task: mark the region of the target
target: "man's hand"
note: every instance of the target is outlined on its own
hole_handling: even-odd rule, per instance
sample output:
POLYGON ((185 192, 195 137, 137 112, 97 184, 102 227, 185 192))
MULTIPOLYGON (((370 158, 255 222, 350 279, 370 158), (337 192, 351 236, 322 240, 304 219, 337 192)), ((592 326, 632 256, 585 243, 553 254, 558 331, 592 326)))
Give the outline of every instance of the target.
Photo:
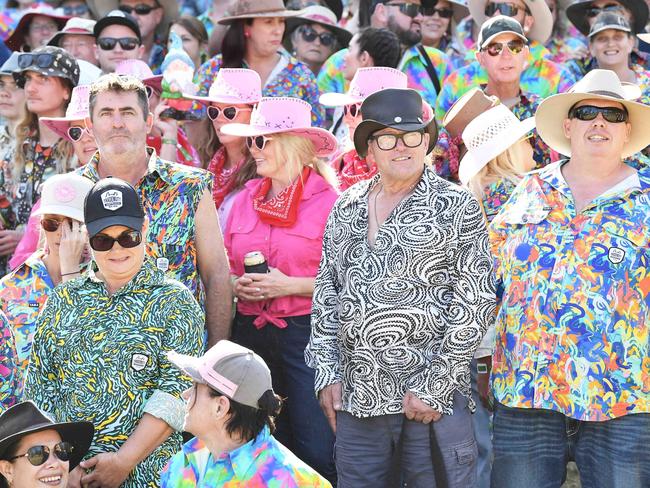
POLYGON ((480 400, 484 407, 489 411, 493 411, 493 399, 489 384, 492 362, 491 356, 481 357, 476 359, 478 371, 477 374, 477 388, 480 400))
POLYGON ((118 488, 126 479, 134 466, 124 464, 117 453, 113 452, 111 453, 101 453, 79 464, 84 469, 93 469, 92 473, 82 476, 81 483, 83 487, 94 488, 118 488))
POLYGON ((407 419, 426 424, 437 421, 441 418, 442 414, 426 404, 411 392, 407 391, 404 396, 403 401, 403 405, 404 413, 407 419))
POLYGON ((320 405, 334 433, 336 433, 336 412, 342 409, 342 383, 335 383, 325 387, 320 391, 318 396, 320 405))

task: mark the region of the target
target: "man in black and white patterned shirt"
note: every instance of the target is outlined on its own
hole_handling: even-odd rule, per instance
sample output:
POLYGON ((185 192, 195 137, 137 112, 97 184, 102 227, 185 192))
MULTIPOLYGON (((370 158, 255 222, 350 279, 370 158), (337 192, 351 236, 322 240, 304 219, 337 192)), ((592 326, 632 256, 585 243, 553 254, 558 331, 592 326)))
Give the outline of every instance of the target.
POLYGON ((438 177, 425 163, 425 157, 435 145, 437 133, 435 122, 423 122, 421 96, 414 90, 386 89, 367 97, 361 108, 363 120, 354 133, 356 151, 378 166, 378 176, 355 185, 341 196, 331 212, 325 232, 322 257, 313 299, 312 336, 305 354, 307 363, 316 370, 316 390, 323 409, 337 435, 336 453, 339 487, 388 487, 396 449, 401 452, 401 474, 409 487, 473 487, 476 479, 476 449, 469 410, 475 408, 470 399, 469 364, 494 314, 495 293, 487 233, 479 204, 467 191, 438 177))

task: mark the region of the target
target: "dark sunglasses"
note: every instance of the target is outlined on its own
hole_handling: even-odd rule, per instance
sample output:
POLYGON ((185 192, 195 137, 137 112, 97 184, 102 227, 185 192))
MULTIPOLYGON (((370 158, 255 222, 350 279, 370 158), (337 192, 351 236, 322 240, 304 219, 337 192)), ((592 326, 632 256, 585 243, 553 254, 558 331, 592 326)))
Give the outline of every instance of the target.
POLYGON ((504 43, 494 42, 489 44, 486 48, 482 49, 482 50, 487 52, 492 57, 500 55, 503 51, 506 46, 512 54, 518 54, 522 52, 525 46, 524 40, 519 39, 515 39, 504 43))
POLYGON ((72 141, 77 142, 83 137, 83 133, 86 131, 86 127, 79 127, 73 126, 75 127, 69 127, 67 131, 67 135, 72 141))
POLYGON ((417 17, 420 13, 420 5, 413 3, 400 3, 398 4, 385 4, 388 6, 393 6, 398 7, 399 11, 403 14, 409 17, 413 18, 417 17))
POLYGON ((113 248, 115 242, 118 242, 122 248, 132 248, 137 246, 141 243, 142 235, 140 231, 130 230, 122 233, 116 238, 114 238, 105 234, 98 234, 89 239, 89 244, 93 250, 103 252, 108 251, 113 248))
POLYGON ((85 14, 89 12, 88 5, 79 5, 77 6, 63 6, 62 8, 64 16, 80 16, 85 14))
POLYGON ((422 6, 420 9, 421 14, 428 17, 437 14, 442 18, 450 19, 453 15, 453 10, 449 8, 444 8, 428 7, 422 6))
POLYGON ((41 227, 47 232, 56 232, 64 221, 68 221, 71 219, 66 219, 60 220, 53 218, 43 218, 41 221, 41 227))
POLYGON ((140 45, 140 41, 136 38, 127 37, 119 38, 106 37, 97 39, 97 44, 101 49, 106 51, 113 50, 118 42, 122 50, 128 51, 133 50, 140 45))
POLYGON ((268 141, 273 139, 262 135, 254 137, 246 137, 246 145, 249 150, 253 149, 253 144, 260 151, 264 149, 268 141))
POLYGON ((420 131, 415 131, 411 132, 407 132, 402 134, 385 134, 369 137, 369 140, 374 140, 380 149, 386 151, 391 150, 395 148, 398 140, 402 140, 404 145, 409 148, 414 148, 419 146, 422 142, 424 133, 420 131))
MULTIPOLYGON (((492 17, 498 11, 503 15, 511 17, 515 17, 522 8, 509 3, 491 3, 486 6, 484 12, 487 17, 492 17)), ((525 6, 524 10, 526 14, 530 15, 530 10, 525 6)))
POLYGON ((304 25, 298 28, 303 40, 310 43, 318 39, 323 46, 332 46, 336 41, 336 37, 331 33, 327 32, 317 33, 314 29, 309 26, 304 25))
POLYGON ((220 113, 223 113, 224 118, 228 120, 234 120, 237 116, 239 112, 250 111, 253 109, 251 108, 238 108, 233 106, 222 109, 218 107, 214 106, 209 106, 207 109, 207 114, 210 119, 214 121, 219 117, 220 113))
POLYGON ((569 111, 568 117, 571 119, 575 118, 582 121, 592 121, 598 116, 599 112, 607 122, 614 123, 622 123, 628 121, 628 113, 626 109, 614 107, 599 107, 587 105, 576 107, 572 107, 569 111))
POLYGON ((602 12, 610 12, 615 13, 623 11, 623 6, 616 4, 609 4, 602 7, 598 7, 592 6, 586 9, 585 13, 587 17, 592 18, 598 16, 602 12))
POLYGON ((357 103, 357 104, 344 105, 343 110, 345 115, 349 115, 352 117, 356 117, 360 112, 361 103, 357 103))
POLYGON ((122 11, 129 14, 133 14, 135 12, 136 15, 140 15, 142 16, 150 14, 154 10, 161 8, 159 5, 153 6, 154 7, 147 5, 143 4, 139 4, 134 7, 124 5, 117 7, 122 11))
POLYGON ((18 64, 19 68, 24 69, 31 66, 36 66, 40 68, 50 68, 54 63, 55 59, 55 55, 50 53, 33 54, 31 53, 24 53, 19 55, 18 60, 18 64))
MULTIPOLYGON (((50 453, 50 448, 43 445, 39 445, 29 448, 25 454, 12 457, 9 461, 24 457, 34 466, 39 466, 45 463, 49 459, 50 453)), ((74 445, 64 441, 56 444, 53 450, 54 455, 60 460, 65 462, 69 461, 74 450, 74 445)))

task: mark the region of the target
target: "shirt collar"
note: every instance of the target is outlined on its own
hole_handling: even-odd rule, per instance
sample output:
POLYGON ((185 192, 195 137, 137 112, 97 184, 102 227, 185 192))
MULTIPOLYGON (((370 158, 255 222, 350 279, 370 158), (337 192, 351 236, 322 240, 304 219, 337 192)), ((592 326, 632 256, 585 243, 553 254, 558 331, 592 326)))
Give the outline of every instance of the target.
MULTIPOLYGON (((153 265, 148 258, 145 258, 143 265, 135 276, 125 285, 114 293, 113 296, 117 296, 131 292, 129 291, 155 286, 159 286, 163 284, 165 278, 164 274, 153 265)), ((87 274, 82 277, 83 278, 74 282, 72 286, 81 287, 91 283, 94 286, 101 286, 105 291, 105 284, 97 275, 98 268, 94 260, 89 267, 87 274)))
MULTIPOLYGON (((162 159, 158 157, 154 148, 146 147, 146 150, 149 157, 147 173, 146 173, 145 177, 151 174, 160 176, 165 182, 170 183, 171 178, 167 166, 162 159)), ((100 161, 100 153, 98 150, 82 170, 82 175, 94 181, 98 181, 100 178, 98 168, 100 161)))
POLYGON ((246 479, 247 474, 259 455, 264 454, 267 449, 266 445, 271 438, 269 428, 265 426, 257 437, 240 447, 230 452, 227 456, 230 460, 231 466, 238 480, 242 480, 246 479))

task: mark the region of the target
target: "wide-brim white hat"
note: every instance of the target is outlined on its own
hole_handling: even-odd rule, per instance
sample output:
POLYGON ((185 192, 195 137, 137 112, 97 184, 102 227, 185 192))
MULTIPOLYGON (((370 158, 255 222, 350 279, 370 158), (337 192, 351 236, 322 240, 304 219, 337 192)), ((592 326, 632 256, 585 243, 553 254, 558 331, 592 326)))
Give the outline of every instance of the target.
POLYGON ((563 122, 568 116, 570 108, 580 101, 595 99, 606 100, 620 103, 625 107, 629 115, 628 120, 632 127, 629 139, 625 145, 621 156, 624 158, 633 155, 650 144, 650 134, 647 130, 647 126, 650 121, 650 106, 634 101, 641 96, 640 88, 635 84, 622 83, 614 71, 599 69, 594 69, 588 73, 566 93, 550 96, 542 101, 535 114, 537 131, 546 144, 554 150, 566 156, 571 156, 571 150, 570 139, 565 136, 563 128, 563 122))
MULTIPOLYGON (((544 0, 523 0, 530 11, 534 19, 534 23, 530 31, 526 33, 526 38, 545 44, 551 36, 553 28, 553 19, 552 14, 547 4, 544 0)), ((487 0, 468 0, 468 6, 471 16, 479 27, 489 18, 485 14, 485 8, 487 4, 487 0)))
POLYGON ((466 148, 467 152, 460 161, 459 170, 459 179, 464 185, 492 160, 507 150, 535 128, 535 117, 530 117, 521 121, 504 105, 499 104, 482 113, 468 123, 462 134, 462 138, 466 148))

